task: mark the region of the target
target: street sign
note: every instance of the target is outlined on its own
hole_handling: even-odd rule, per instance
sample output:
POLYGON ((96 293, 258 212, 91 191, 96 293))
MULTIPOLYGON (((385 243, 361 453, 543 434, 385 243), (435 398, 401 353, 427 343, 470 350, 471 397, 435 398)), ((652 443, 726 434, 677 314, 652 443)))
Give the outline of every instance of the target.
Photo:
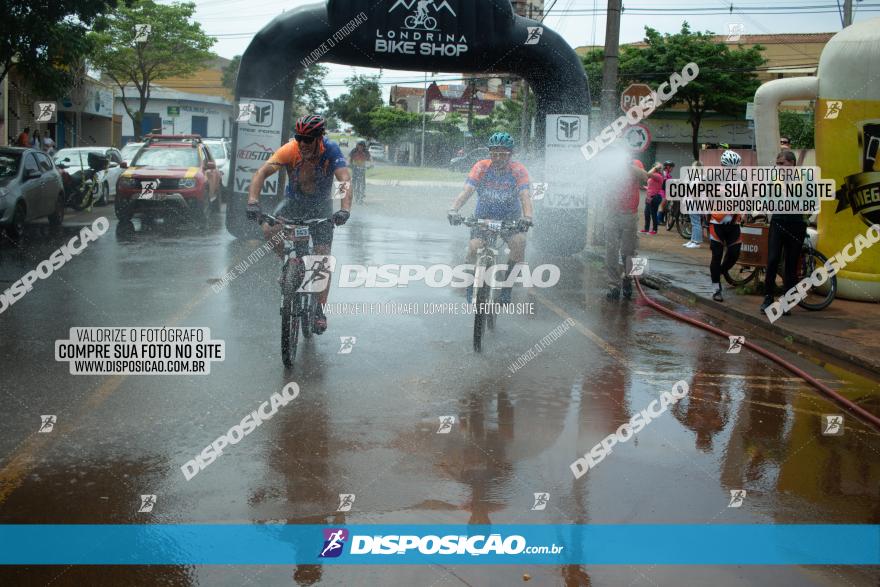
POLYGON ((168 106, 167 109, 167 115, 170 117, 175 117, 180 115, 180 107, 178 106, 168 106))
POLYGON ((623 137, 627 144, 630 148, 639 152, 645 152, 650 145, 652 137, 649 128, 643 124, 638 124, 629 127, 624 133, 623 137))
POLYGON ((647 84, 631 84, 625 89, 621 95, 620 105, 623 112, 627 112, 630 109, 640 104, 643 100, 652 95, 652 90, 647 84))
POLYGON ((754 120, 754 102, 747 102, 746 106, 745 119, 748 120, 754 120))

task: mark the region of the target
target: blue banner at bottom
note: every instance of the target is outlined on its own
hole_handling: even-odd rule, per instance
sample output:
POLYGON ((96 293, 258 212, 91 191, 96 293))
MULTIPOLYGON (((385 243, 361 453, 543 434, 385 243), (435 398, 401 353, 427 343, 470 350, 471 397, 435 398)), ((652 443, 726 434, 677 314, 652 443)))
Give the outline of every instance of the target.
POLYGON ((260 524, 250 525, 155 525, 0 525, 0 565, 242 565, 339 564, 521 564, 557 565, 572 564, 614 565, 880 565, 880 525, 406 525, 359 525, 337 526, 260 524))

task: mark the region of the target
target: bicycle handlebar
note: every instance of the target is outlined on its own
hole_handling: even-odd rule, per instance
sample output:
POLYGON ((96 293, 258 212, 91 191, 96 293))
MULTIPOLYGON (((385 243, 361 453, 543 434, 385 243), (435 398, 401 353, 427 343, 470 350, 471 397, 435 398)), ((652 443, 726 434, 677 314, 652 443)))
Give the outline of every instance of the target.
POLYGON ((301 217, 295 218, 286 218, 279 216, 275 216, 268 214, 260 214, 259 225, 265 220, 271 227, 278 223, 281 223, 286 226, 303 225, 315 225, 324 222, 332 222, 332 217, 326 218, 320 218, 306 219, 301 217))
POLYGON ((519 223, 515 221, 501 221, 485 219, 478 219, 472 216, 463 219, 462 223, 468 227, 479 227, 494 231, 510 231, 523 232, 520 228, 519 223), (500 225, 500 229, 492 225, 500 225))

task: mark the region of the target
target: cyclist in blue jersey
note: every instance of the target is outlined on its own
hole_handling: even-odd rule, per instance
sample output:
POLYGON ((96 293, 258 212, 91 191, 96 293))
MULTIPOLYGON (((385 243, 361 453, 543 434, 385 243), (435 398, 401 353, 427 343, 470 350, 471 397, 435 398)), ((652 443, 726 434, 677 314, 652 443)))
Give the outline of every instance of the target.
MULTIPOLYGON (((506 279, 516 264, 524 262, 526 238, 525 233, 532 224, 532 205, 530 195, 530 182, 527 170, 521 163, 511 161, 514 141, 508 133, 496 132, 490 137, 488 144, 490 159, 478 161, 469 173, 464 188, 456 198, 446 216, 451 225, 460 225, 463 219, 459 211, 476 191, 477 197, 475 216, 479 219, 483 219, 518 222, 521 231, 504 237, 510 250, 506 279)), ((472 228, 468 251, 468 263, 474 263, 478 249, 483 246, 483 231, 478 228, 472 228)), ((500 303, 510 302, 511 288, 506 286, 501 292, 500 303)))

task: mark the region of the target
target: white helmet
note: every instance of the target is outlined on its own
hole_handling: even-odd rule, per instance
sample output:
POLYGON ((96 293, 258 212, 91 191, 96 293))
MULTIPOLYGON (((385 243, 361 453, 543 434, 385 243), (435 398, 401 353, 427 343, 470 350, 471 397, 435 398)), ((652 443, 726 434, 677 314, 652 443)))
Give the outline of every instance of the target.
POLYGON ((741 163, 741 156, 735 152, 731 150, 725 150, 721 156, 720 160, 721 166, 730 167, 738 167, 741 163))

